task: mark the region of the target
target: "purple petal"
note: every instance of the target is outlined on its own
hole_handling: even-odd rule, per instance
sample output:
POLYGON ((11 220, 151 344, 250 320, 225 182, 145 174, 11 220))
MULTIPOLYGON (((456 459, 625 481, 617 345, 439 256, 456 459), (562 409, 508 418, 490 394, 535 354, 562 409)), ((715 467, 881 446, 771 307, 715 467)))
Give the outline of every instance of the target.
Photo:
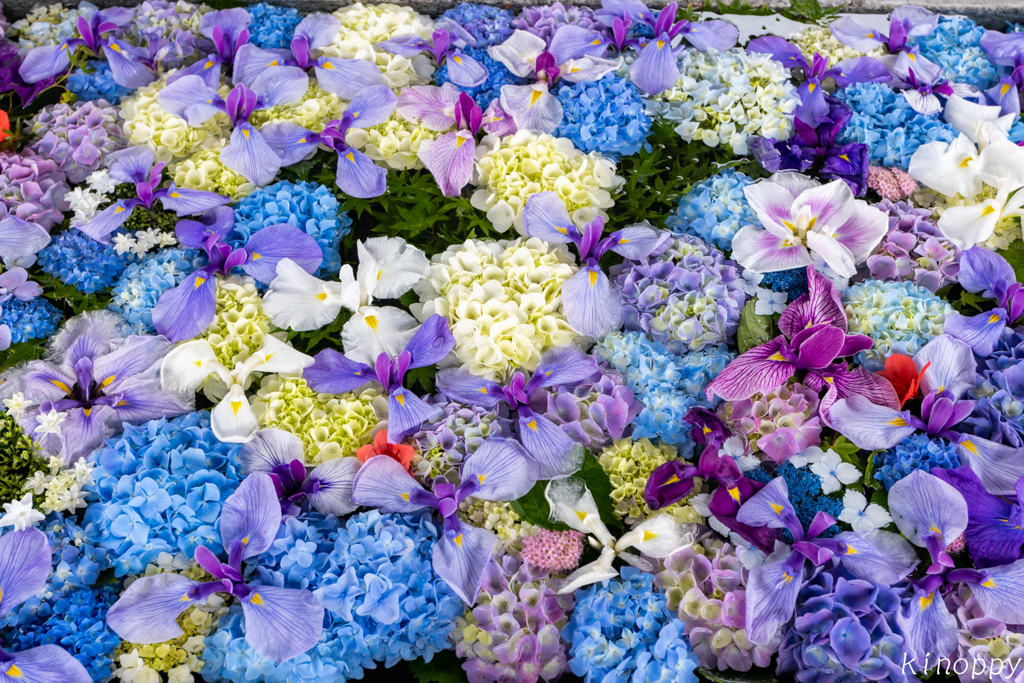
POLYGON ((996 64, 1003 66, 1015 66, 1015 59, 1024 53, 1024 35, 1015 33, 1004 33, 1000 31, 987 30, 980 40, 980 44, 988 53, 996 64))
POLYGON ((600 34, 586 28, 570 24, 565 24, 557 28, 552 38, 548 50, 553 54, 556 65, 561 65, 572 60, 588 56, 602 57, 607 50, 607 45, 600 34))
POLYGON ((177 188, 173 184, 165 196, 161 197, 163 209, 173 211, 179 216, 198 214, 231 203, 231 199, 212 192, 182 188, 177 188))
POLYGON ((995 495, 1015 496, 1015 484, 1024 474, 1024 448, 1016 448, 977 437, 965 435, 957 445, 957 452, 963 464, 970 467, 978 477, 988 492, 995 495))
POLYGON ((473 375, 467 368, 453 368, 438 371, 436 378, 436 383, 439 390, 450 399, 470 405, 478 405, 484 408, 491 409, 495 407, 505 399, 500 385, 495 382, 473 375))
POLYGON ((133 53, 129 44, 111 40, 109 44, 101 48, 111 70, 111 74, 116 83, 124 87, 134 89, 144 87, 156 79, 155 73, 140 60, 140 56, 133 53))
POLYGON ((403 89, 397 100, 397 108, 402 115, 411 120, 419 122, 428 129, 439 132, 447 131, 455 125, 454 108, 458 100, 460 91, 453 85, 446 84, 442 86, 410 86, 403 89))
POLYGON ((924 392, 941 391, 948 391, 956 398, 960 398, 964 392, 974 387, 976 379, 976 362, 969 345, 948 335, 940 335, 929 342, 913 358, 919 371, 923 371, 921 386, 924 392))
POLYGON ((845 568, 858 578, 885 585, 893 585, 907 577, 918 564, 918 558, 912 546, 903 538, 897 534, 876 529, 868 532, 844 532, 836 536, 836 540, 847 544, 847 552, 840 557, 845 568))
POLYGON ((925 656, 946 657, 957 647, 957 620, 947 609, 943 598, 937 590, 930 593, 919 593, 910 597, 908 609, 897 611, 897 622, 903 632, 907 645, 920 661, 924 661, 925 656))
POLYGON ((264 103, 262 108, 269 108, 274 106, 296 102, 303 98, 309 88, 308 77, 303 69, 295 66, 274 66, 264 70, 252 83, 251 88, 257 95, 261 96, 264 103))
POLYGON ((599 369, 596 359, 592 356, 583 353, 579 348, 570 345, 551 349, 542 356, 530 382, 531 387, 536 382, 538 387, 547 387, 561 384, 566 385, 572 385, 581 382, 594 375, 599 369))
POLYGON ((129 586, 107 613, 107 625, 125 641, 142 644, 161 643, 181 636, 184 632, 177 622, 178 616, 197 602, 189 597, 189 591, 200 584, 179 574, 173 573, 164 573, 139 579, 129 586))
POLYGON ((138 183, 146 181, 155 162, 155 153, 148 146, 135 146, 111 153, 106 159, 110 175, 122 183, 138 183))
POLYGON ((0 259, 7 261, 13 261, 35 254, 50 242, 50 237, 47 231, 39 225, 21 219, 14 215, 9 215, 0 221, 0 259))
POLYGON ((852 371, 844 372, 838 372, 832 375, 831 387, 819 405, 819 415, 827 426, 833 427, 830 418, 830 408, 839 398, 848 398, 854 395, 860 395, 874 404, 898 410, 900 406, 900 402, 893 387, 888 381, 864 368, 859 367, 852 371))
POLYGON ((220 84, 221 66, 221 61, 219 57, 215 55, 210 55, 205 59, 201 59, 189 66, 179 70, 167 77, 166 84, 170 85, 187 76, 198 76, 205 86, 216 91, 220 84))
POLYGON ((358 505, 378 508, 385 513, 412 513, 423 509, 425 505, 410 501, 418 495, 427 493, 400 463, 390 457, 377 455, 368 459, 359 470, 354 481, 352 494, 353 500, 358 505))
POLYGON ((412 356, 408 368, 415 368, 424 367, 438 363, 445 358, 455 345, 455 340, 449 328, 447 318, 438 314, 433 314, 423 323, 407 344, 406 349, 412 356))
POLYGON ((567 243, 571 241, 568 235, 570 231, 577 231, 563 200, 557 192, 540 192, 531 195, 528 199, 523 210, 523 224, 525 233, 531 237, 536 237, 551 243, 567 243))
POLYGON ((200 24, 200 33, 207 38, 213 39, 213 28, 218 26, 225 35, 235 37, 248 27, 251 20, 249 13, 243 8, 232 8, 205 13, 202 17, 200 24))
POLYGON ((537 481, 537 467, 521 444, 511 439, 488 438, 480 446, 464 463, 461 474, 462 480, 471 482, 475 479, 479 486, 472 494, 475 498, 490 501, 512 501, 524 496, 537 481))
POLYGON ((751 53, 761 53, 771 55, 772 59, 781 63, 788 68, 799 67, 807 71, 811 68, 800 49, 791 43, 778 36, 763 36, 751 40, 746 49, 751 53))
POLYGON ((274 539, 281 524, 281 511, 273 481, 267 473, 255 472, 245 478, 236 491, 229 496, 222 509, 220 521, 220 530, 222 545, 229 550, 235 542, 240 542, 244 548, 242 555, 242 560, 257 556, 269 548, 274 539))
POLYGON ((831 646, 840 661, 850 668, 854 668, 871 653, 872 645, 871 636, 858 620, 851 617, 844 617, 834 623, 829 634, 831 646))
POLYGON ((219 241, 223 241, 234 227, 234 211, 229 207, 216 207, 205 214, 198 220, 179 220, 175 227, 175 235, 179 242, 186 246, 198 249, 204 248, 210 238, 216 236, 219 241))
POLYGON ((880 46, 885 38, 877 31, 867 27, 859 21, 851 17, 841 17, 831 23, 830 28, 835 37, 847 45, 861 52, 870 52, 880 46))
POLYGON ((233 64, 233 84, 243 83, 251 88, 257 78, 266 70, 272 67, 281 66, 285 64, 287 60, 291 58, 291 51, 287 49, 280 49, 270 50, 260 48, 250 42, 238 48, 233 64))
POLYGON ((835 67, 829 70, 839 87, 844 88, 854 83, 875 82, 884 82, 889 80, 890 76, 887 68, 878 60, 871 57, 856 57, 838 62, 835 67))
POLYGON ((443 194, 450 197, 457 197, 472 178, 475 150, 475 139, 469 131, 462 130, 443 135, 433 140, 424 140, 420 145, 418 157, 432 174, 443 194))
POLYGON ((785 342, 785 337, 779 336, 765 344, 749 350, 732 361, 707 387, 705 391, 708 398, 712 399, 716 396, 726 400, 742 400, 759 393, 768 393, 776 389, 795 373, 795 365, 783 359, 779 353, 785 342))
POLYGON ((850 212, 843 224, 837 227, 832 234, 836 241, 850 250, 855 263, 861 263, 866 260, 871 253, 888 231, 888 216, 880 210, 861 201, 849 201, 850 212))
POLYGON ((290 122, 282 122, 264 126, 260 131, 264 139, 273 151, 280 157, 282 167, 289 166, 303 160, 314 152, 319 144, 315 140, 311 141, 311 136, 316 136, 314 132, 290 122))
POLYGON ((535 414, 524 415, 524 410, 520 407, 518 425, 520 440, 532 459, 538 466, 537 478, 548 479, 568 475, 579 467, 574 451, 574 443, 568 435, 546 417, 535 414))
POLYGON ((386 191, 387 177, 387 170, 376 165, 365 154, 350 148, 346 151, 339 153, 336 179, 336 183, 341 190, 350 196, 358 198, 370 198, 379 196, 386 191))
POLYGON ((153 325, 158 332, 170 340, 176 342, 194 338, 206 329, 216 312, 216 279, 204 269, 190 274, 180 285, 163 293, 152 312, 153 325))
POLYGON ((433 566, 435 571, 467 605, 474 605, 486 567, 491 560, 491 554, 496 538, 494 534, 479 528, 463 524, 458 535, 453 538, 444 537, 436 542, 433 549, 433 566))
POLYGON ((316 480, 318 485, 314 493, 309 494, 309 501, 313 508, 324 515, 333 514, 339 517, 352 512, 357 508, 352 496, 354 480, 361 464, 357 457, 342 457, 327 461, 314 468, 308 475, 308 480, 316 480))
POLYGON ((968 291, 974 293, 983 292, 984 296, 995 298, 997 292, 1002 291, 1010 284, 1017 281, 1013 269, 1005 259, 991 250, 980 246, 975 246, 962 253, 960 271, 958 275, 958 282, 968 291))
POLYGON ((245 120, 236 126, 232 133, 229 144, 220 150, 220 160, 227 167, 235 171, 254 184, 261 187, 271 182, 281 168, 281 160, 255 127, 245 120))
POLYGON ((820 369, 829 365, 838 355, 844 344, 846 336, 840 328, 827 326, 816 330, 805 330, 793 338, 793 346, 797 349, 796 368, 801 369, 820 369))
POLYGON ((9 653, 10 662, 4 666, 7 670, 4 678, 10 681, 30 681, 34 683, 90 683, 92 679, 85 667, 61 647, 57 645, 42 645, 14 653, 9 653), (19 671, 20 675, 14 676, 15 670, 19 671))
POLYGON ((991 354, 1007 326, 1006 319, 1006 312, 1002 309, 996 309, 970 317, 955 313, 947 315, 944 327, 945 333, 969 345, 978 356, 984 357, 991 354))
POLYGON ((255 232, 244 247, 249 254, 249 259, 242 267, 244 272, 258 281, 267 284, 271 283, 275 278, 278 264, 282 259, 289 258, 307 273, 315 273, 322 263, 323 256, 320 247, 312 237, 302 230, 288 224, 279 224, 265 227, 255 232))
POLYGON ((19 69, 19 74, 26 83, 33 84, 53 77, 67 69, 70 64, 70 50, 64 41, 57 45, 47 45, 34 48, 27 54, 19 69))
POLYGON ((294 35, 306 37, 310 48, 315 49, 325 47, 331 43, 340 29, 340 20, 331 14, 317 12, 308 15, 295 27, 294 35))
POLYGON ((966 529, 968 521, 968 509, 963 497, 957 490, 944 481, 922 470, 914 470, 911 474, 898 481, 890 488, 888 496, 889 511, 901 533, 912 543, 925 548, 929 538, 937 536, 942 548, 953 542, 966 529))
POLYGON ((0 538, 0 585, 4 589, 0 595, 0 615, 5 615, 26 600, 36 595, 45 587, 51 569, 51 550, 46 535, 38 529, 31 527, 20 531, 10 531, 0 538))
POLYGON ((853 395, 847 398, 836 401, 829 411, 829 417, 834 429, 843 435, 860 448, 871 450, 879 450, 893 447, 907 437, 914 433, 915 427, 908 425, 907 415, 890 407, 877 405, 860 395, 853 395))
POLYGON ((346 109, 346 113, 352 113, 355 126, 366 128, 383 123, 392 113, 399 100, 389 86, 383 85, 374 85, 362 89, 351 101, 346 109))
POLYGON ((129 219, 138 201, 126 200, 119 200, 84 224, 76 227, 82 232, 97 241, 106 244, 112 243, 110 235, 129 219))
POLYGON ((359 59, 348 59, 336 57, 321 57, 314 66, 314 72, 322 89, 337 95, 345 99, 353 99, 365 88, 387 85, 387 80, 376 65, 370 61, 359 59))
POLYGON ((216 90, 208 86, 199 76, 189 75, 176 80, 159 91, 157 98, 159 104, 169 113, 185 120, 189 126, 197 127, 220 112, 220 109, 213 104, 218 96, 216 90))
POLYGON ((440 407, 430 404, 403 387, 399 387, 390 393, 388 401, 388 443, 401 443, 404 437, 418 430, 424 422, 437 420, 443 415, 443 411, 440 407))
POLYGON ((378 43, 375 48, 397 55, 409 58, 413 58, 431 47, 427 41, 416 35, 403 35, 378 43))
POLYGON ((672 238, 666 233, 645 225, 636 225, 619 230, 611 235, 617 239, 610 245, 611 250, 627 259, 639 261, 646 259, 672 238))
POLYGON ((803 528, 788 497, 788 485, 782 477, 776 477, 741 506, 736 516, 737 521, 752 527, 766 527, 774 529, 789 529, 797 540, 803 539, 803 528))
POLYGON ((981 568, 1013 563, 1021 557, 1021 546, 1024 542, 1024 530, 1019 529, 1013 506, 1004 500, 986 491, 981 481, 969 466, 953 469, 933 468, 933 474, 957 489, 966 501, 969 513, 969 522, 964 534, 976 567, 981 568))
POLYGON ((746 588, 746 623, 747 639, 752 643, 766 647, 777 641, 779 630, 792 618, 802 581, 802 567, 795 571, 785 562, 780 561, 761 565, 751 570, 746 588))
POLYGON ((513 85, 503 85, 501 89, 500 104, 503 110, 511 116, 519 130, 550 134, 554 133, 562 121, 563 115, 562 105, 558 99, 549 92, 546 84, 538 82, 532 85, 517 86, 513 85))
POLYGON ((9 349, 12 342, 12 332, 8 324, 0 324, 0 351, 9 349))
POLYGON ((316 355, 314 363, 303 370, 303 376, 310 388, 320 393, 341 394, 354 390, 377 378, 369 366, 351 360, 333 349, 325 349, 316 355))
POLYGON ((446 60, 450 82, 463 87, 474 87, 482 84, 487 80, 489 75, 486 67, 468 55, 464 54, 456 49, 453 54, 449 55, 446 60))
POLYGON ((1024 623, 1024 560, 1017 560, 1011 564, 997 567, 991 567, 986 570, 991 577, 982 583, 971 585, 971 592, 976 598, 985 615, 1008 624, 1024 623))
POLYGON ((649 96, 654 96, 674 86, 679 79, 680 73, 670 41, 667 34, 662 34, 655 39, 649 40, 640 52, 639 57, 629 66, 630 78, 632 82, 649 96))
POLYGON ((617 286, 613 286, 603 271, 598 267, 592 268, 588 267, 582 269, 562 284, 561 290, 563 306, 566 312, 566 319, 575 331, 588 337, 599 338, 620 328, 623 320, 621 293, 617 286))
POLYGON ((735 46, 738 42, 739 30, 736 26, 729 22, 721 20, 709 20, 700 22, 691 22, 682 33, 694 48, 705 52, 710 50, 725 51, 735 46))
POLYGON ((129 336, 117 350, 96 359, 93 370, 94 378, 101 391, 111 395, 119 391, 126 381, 145 374, 150 378, 154 377, 159 364, 170 350, 171 344, 166 340, 156 336, 129 336))
POLYGON ((257 653, 280 664, 307 651, 318 642, 322 633, 325 609, 310 591, 272 586, 253 586, 253 591, 247 598, 240 601, 245 619, 244 633, 247 641, 257 653))
POLYGON ((242 474, 246 476, 254 472, 263 472, 270 473, 276 467, 290 464, 294 459, 304 463, 304 450, 300 439, 292 433, 283 430, 270 428, 260 430, 253 440, 243 445, 239 454, 238 459, 242 474))

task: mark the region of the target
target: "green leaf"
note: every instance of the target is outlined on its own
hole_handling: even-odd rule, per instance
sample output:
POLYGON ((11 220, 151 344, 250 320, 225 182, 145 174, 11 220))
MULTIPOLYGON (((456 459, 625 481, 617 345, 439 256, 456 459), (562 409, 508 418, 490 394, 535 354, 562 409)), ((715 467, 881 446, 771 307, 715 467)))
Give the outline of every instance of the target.
POLYGON ((466 683, 466 674, 461 667, 461 661, 452 650, 444 650, 434 655, 428 663, 422 657, 408 663, 409 669, 418 683, 466 683))
POLYGON ((805 22, 810 23, 827 24, 837 18, 840 11, 841 7, 822 7, 819 0, 792 0, 790 7, 781 11, 782 15, 795 21, 805 22))
POLYGON ((744 672, 728 670, 724 671, 713 670, 702 667, 698 667, 695 672, 703 679, 709 680, 713 683, 774 683, 777 679, 771 674, 770 670, 764 669, 754 669, 744 672))
POLYGON ((1004 257, 1014 270, 1017 282, 1024 283, 1024 241, 1018 240, 1011 243, 1007 249, 996 252, 1004 257))
POLYGON ((45 352, 45 343, 48 339, 42 338, 32 340, 25 342, 14 344, 7 350, 0 353, 0 371, 5 370, 26 361, 36 360, 42 357, 45 352))
POLYGON ((66 284, 42 271, 33 273, 32 278, 40 284, 44 291, 44 297, 53 301, 55 305, 70 311, 70 315, 78 315, 84 312, 105 309, 112 301, 112 295, 107 291, 103 291, 87 294, 83 292, 73 285, 66 284))
POLYGON ((875 453, 873 452, 866 458, 866 464, 862 481, 863 486, 872 489, 877 489, 882 487, 882 483, 874 478, 875 462, 875 453))
POLYGON ((517 500, 511 502, 511 507, 521 520, 532 525, 558 531, 571 530, 568 526, 560 522, 550 521, 550 507, 545 497, 545 491, 548 481, 538 481, 528 493, 517 500))
POLYGON ((740 353, 745 352, 750 349, 768 342, 772 339, 773 326, 771 316, 759 315, 755 313, 756 300, 752 299, 747 301, 741 313, 737 335, 737 343, 740 353))
MULTIPOLYGON (((582 468, 572 476, 584 480, 592 494, 597 505, 602 521, 610 528, 621 528, 621 524, 615 516, 611 495, 614 487, 595 456, 588 454, 584 456, 582 468)), ((537 483, 526 495, 512 502, 513 509, 521 519, 533 525, 555 530, 570 530, 567 525, 550 520, 550 508, 544 494, 548 482, 542 481, 537 483)))

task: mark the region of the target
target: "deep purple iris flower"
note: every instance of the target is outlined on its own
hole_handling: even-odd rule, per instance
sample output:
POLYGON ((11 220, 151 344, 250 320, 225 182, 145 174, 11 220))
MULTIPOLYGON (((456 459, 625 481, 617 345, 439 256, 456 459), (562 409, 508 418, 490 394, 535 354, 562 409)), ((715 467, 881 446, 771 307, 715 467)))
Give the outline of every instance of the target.
POLYGON ((1013 68, 1010 76, 1002 78, 999 83, 985 92, 987 101, 1001 107, 1001 114, 1019 114, 1021 110, 1021 99, 1024 94, 1024 33, 1004 33, 997 31, 986 31, 981 39, 980 43, 996 64, 1013 68))
POLYGON ((377 358, 374 367, 354 361, 332 349, 326 349, 317 354, 314 363, 305 369, 303 375, 310 388, 321 393, 340 394, 355 390, 371 381, 379 383, 388 395, 388 441, 393 444, 400 443, 404 438, 418 430, 424 422, 439 418, 443 410, 428 403, 403 386, 404 379, 408 370, 433 365, 443 360, 454 347, 455 342, 445 317, 435 314, 426 320, 407 343, 404 350, 394 357, 382 352, 377 358))
POLYGON ((247 583, 242 567, 243 560, 253 561, 271 546, 281 525, 282 515, 272 478, 265 473, 256 472, 246 477, 236 491, 225 502, 220 517, 220 530, 223 547, 229 550, 226 564, 204 546, 197 547, 193 558, 216 579, 206 582, 193 581, 178 573, 167 573, 141 578, 130 586, 107 613, 107 625, 127 642, 150 644, 164 642, 184 635, 176 619, 191 606, 204 603, 215 593, 226 593, 239 601, 245 620, 245 638, 257 653, 280 663, 302 654, 317 643, 322 632, 325 609, 310 591, 247 583))
MULTIPOLYGON (((232 8, 205 13, 200 20, 200 33, 212 42, 214 51, 188 67, 179 70, 169 76, 167 80, 168 86, 186 76, 199 76, 208 88, 218 89, 223 64, 232 65, 237 55, 248 42, 250 35, 248 28, 251 18, 248 12, 242 8, 232 8)), ((239 80, 236 73, 235 83, 239 80)))
POLYGON ((528 381, 522 372, 515 373, 505 386, 474 375, 464 368, 438 371, 436 380, 438 388, 445 396, 468 405, 492 409, 504 404, 518 413, 517 433, 530 458, 538 464, 538 476, 542 479, 549 479, 569 474, 577 469, 581 450, 565 432, 543 415, 535 413, 529 404, 533 395, 538 389, 560 385, 574 385, 592 376, 598 369, 596 360, 573 346, 553 348, 544 355, 528 381))
POLYGON ((487 81, 489 74, 485 66, 468 55, 463 53, 461 47, 468 45, 475 45, 475 38, 452 21, 444 24, 451 28, 435 28, 430 43, 414 34, 395 37, 377 44, 376 48, 404 57, 413 58, 426 51, 432 55, 437 65, 447 64, 448 76, 450 81, 461 87, 476 87, 487 81))
POLYGON ((870 151, 867 145, 860 143, 836 144, 837 139, 852 117, 853 110, 841 100, 825 95, 828 112, 824 115, 816 128, 798 118, 794 120, 796 135, 784 141, 754 137, 751 143, 751 149, 756 159, 768 172, 795 171, 803 173, 810 171, 826 180, 843 179, 856 196, 864 196, 867 190, 867 176, 870 159, 870 151))
POLYGON ((456 486, 439 478, 434 481, 431 492, 424 489, 399 462, 389 457, 372 457, 359 469, 353 488, 353 498, 356 504, 376 508, 386 513, 414 513, 430 508, 437 510, 443 520, 444 534, 434 545, 432 561, 435 572, 469 605, 474 605, 496 539, 495 533, 461 522, 457 515, 460 502, 470 496, 485 501, 512 501, 524 496, 537 481, 537 468, 520 444, 513 440, 489 438, 463 463, 460 484, 456 486))
POLYGON ((207 328, 216 313, 216 278, 218 274, 226 276, 236 267, 258 281, 269 285, 276 276, 277 264, 284 258, 290 259, 311 275, 321 266, 322 251, 314 239, 302 230, 288 224, 270 225, 255 232, 244 247, 233 248, 226 240, 234 225, 234 211, 229 207, 217 207, 198 221, 188 220, 179 221, 176 227, 176 238, 181 245, 205 251, 208 259, 207 265, 193 272, 177 286, 164 292, 153 310, 153 324, 158 332, 174 342, 191 339, 207 328))
POLYGON ((768 54, 788 68, 800 68, 804 74, 804 79, 797 91, 802 103, 794 110, 795 118, 814 129, 825 123, 830 113, 830 106, 826 99, 823 83, 831 78, 840 89, 852 84, 866 82, 886 82, 891 77, 884 64, 870 56, 842 60, 830 69, 826 58, 815 52, 810 64, 798 47, 777 36, 764 36, 752 40, 747 48, 747 52, 768 54))
POLYGON ((741 505, 763 487, 763 483, 743 476, 733 458, 721 455, 719 449, 730 435, 728 428, 714 412, 704 408, 696 407, 690 409, 682 420, 692 425, 691 436, 695 442, 705 446, 696 466, 682 460, 673 460, 663 464, 652 472, 645 487, 644 498, 652 510, 658 510, 683 500, 693 491, 696 477, 718 484, 709 504, 710 512, 726 527, 738 533, 764 552, 771 553, 778 535, 777 531, 768 527, 752 527, 738 522, 736 516, 741 505))
POLYGON ((807 270, 809 292, 791 303, 780 317, 779 328, 782 334, 765 344, 749 350, 732 361, 704 390, 708 398, 719 397, 726 400, 743 400, 759 393, 770 393, 786 382, 798 371, 828 372, 836 360, 870 348, 873 342, 869 337, 862 335, 847 335, 847 319, 840 297, 833 284, 827 277, 808 265, 807 270))
POLYGON ((108 244, 112 242, 110 235, 128 220, 137 207, 151 208, 158 199, 165 210, 175 211, 179 217, 201 213, 232 202, 229 198, 207 191, 178 188, 172 182, 168 188, 159 188, 163 180, 162 172, 165 166, 164 162, 156 163, 154 152, 148 147, 138 146, 115 152, 109 156, 109 170, 111 177, 122 183, 135 184, 137 199, 120 199, 87 222, 76 228, 97 241, 108 244))
POLYGON ((364 88, 349 104, 341 119, 331 121, 319 132, 311 131, 293 123, 286 122, 267 125, 262 130, 263 136, 275 154, 279 156, 282 165, 287 166, 298 162, 310 156, 320 144, 336 152, 338 159, 336 183, 341 190, 352 197, 371 198, 382 194, 386 191, 387 170, 378 166, 362 152, 348 145, 345 141, 348 130, 353 127, 368 128, 381 123, 390 116, 397 102, 397 98, 388 86, 378 85, 364 88))
POLYGON ((568 321, 576 332, 594 338, 599 338, 622 327, 623 307, 619 287, 612 283, 599 265, 600 260, 609 250, 631 260, 643 260, 663 247, 671 239, 668 234, 647 225, 637 225, 618 230, 603 238, 604 218, 598 215, 581 229, 574 223, 560 195, 555 192, 540 192, 529 197, 523 211, 523 223, 525 234, 551 243, 576 245, 583 267, 561 285, 562 299, 568 321))
POLYGON ((22 106, 26 107, 40 94, 54 85, 59 76, 53 76, 30 83, 26 82, 19 72, 23 60, 19 53, 17 44, 10 41, 1 41, 0 46, 0 92, 14 91, 21 101, 22 106))
POLYGON ((1020 505, 1024 499, 1024 478, 1018 479, 1015 485, 1015 499, 1012 503, 1005 498, 988 493, 977 475, 968 466, 954 469, 933 468, 931 472, 957 490, 963 497, 967 505, 969 518, 964 537, 975 566, 979 568, 1009 564, 1022 558, 1021 547, 1024 542, 1024 508, 1020 505))
POLYGON ((122 86, 135 89, 148 85, 156 78, 152 65, 148 63, 149 51, 129 44, 110 35, 130 22, 134 16, 131 9, 115 7, 97 11, 90 17, 79 17, 77 23, 79 38, 65 39, 58 44, 36 47, 27 54, 19 70, 21 77, 29 84, 52 78, 66 70, 70 66, 71 54, 81 46, 97 57, 101 55, 106 58, 115 81, 122 86))
POLYGON ((955 313, 948 316, 944 328, 945 333, 968 344, 979 357, 986 357, 992 353, 1006 329, 1024 315, 1024 286, 1019 283, 1011 265, 998 253, 980 246, 975 246, 962 253, 958 280, 967 292, 980 293, 986 298, 994 299, 997 305, 995 309, 970 317, 955 313))

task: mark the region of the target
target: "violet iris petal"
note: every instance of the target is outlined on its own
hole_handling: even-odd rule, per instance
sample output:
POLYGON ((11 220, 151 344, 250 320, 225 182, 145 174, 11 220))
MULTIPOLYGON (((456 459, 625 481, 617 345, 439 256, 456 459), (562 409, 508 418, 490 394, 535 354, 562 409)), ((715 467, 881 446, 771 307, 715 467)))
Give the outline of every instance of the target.
POLYGON ((1024 542, 1024 512, 1021 508, 1019 499, 1016 505, 987 492, 976 474, 968 466, 950 470, 934 468, 932 473, 958 490, 968 504, 969 520, 965 532, 965 539, 976 567, 982 568, 1011 563, 1021 558, 1021 546, 1024 542))

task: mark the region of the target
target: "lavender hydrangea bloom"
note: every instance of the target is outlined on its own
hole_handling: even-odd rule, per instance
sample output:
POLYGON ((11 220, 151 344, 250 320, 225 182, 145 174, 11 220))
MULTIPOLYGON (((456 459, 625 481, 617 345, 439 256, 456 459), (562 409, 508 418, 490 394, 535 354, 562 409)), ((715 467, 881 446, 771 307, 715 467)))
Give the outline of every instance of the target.
POLYGON ((600 369, 596 374, 573 386, 561 385, 539 389, 530 400, 532 410, 543 415, 557 425, 576 442, 594 450, 611 444, 613 440, 621 438, 629 433, 631 424, 644 407, 634 397, 633 390, 625 384, 621 375, 600 369))
POLYGON ((983 362, 985 367, 980 367, 977 386, 971 390, 971 397, 977 400, 974 412, 966 421, 977 436, 1018 448, 1024 447, 1024 386, 1020 383, 1024 367, 1019 364, 1024 358, 1024 332, 1008 328, 999 340, 991 354, 983 362))
POLYGON ((82 102, 71 105, 57 104, 46 107, 30 120, 27 128, 34 136, 25 149, 42 157, 55 161, 71 183, 82 183, 90 173, 99 169, 106 155, 128 146, 118 119, 118 109, 101 100, 97 102, 82 102))
POLYGON ((541 38, 549 45, 557 29, 564 25, 570 25, 577 26, 590 31, 602 31, 604 27, 591 8, 572 5, 565 6, 560 0, 548 5, 537 5, 525 7, 514 20, 514 27, 519 30, 527 31, 541 38))
POLYGON ((512 34, 515 17, 514 13, 509 10, 483 4, 463 2, 442 14, 442 18, 455 22, 476 40, 476 45, 483 48, 501 43, 512 34))
POLYGON ((948 284, 956 281, 959 270, 960 250, 946 239, 931 219, 931 212, 927 209, 918 209, 905 202, 895 202, 883 199, 876 207, 888 213, 889 230, 866 261, 871 277, 878 280, 909 280, 933 292, 948 284))
POLYGON ((411 442, 416 444, 425 461, 413 468, 416 475, 427 481, 441 475, 452 484, 461 482, 459 469, 464 460, 478 449, 487 438, 507 438, 512 436, 511 420, 499 415, 499 410, 449 400, 441 393, 425 399, 432 405, 441 408, 444 414, 436 420, 425 422, 421 430, 411 437, 411 442))
POLYGON ((53 160, 34 154, 0 153, 0 218, 11 215, 39 225, 48 230, 63 221, 63 212, 70 210, 64 197, 71 190, 66 181, 66 175, 53 160))

